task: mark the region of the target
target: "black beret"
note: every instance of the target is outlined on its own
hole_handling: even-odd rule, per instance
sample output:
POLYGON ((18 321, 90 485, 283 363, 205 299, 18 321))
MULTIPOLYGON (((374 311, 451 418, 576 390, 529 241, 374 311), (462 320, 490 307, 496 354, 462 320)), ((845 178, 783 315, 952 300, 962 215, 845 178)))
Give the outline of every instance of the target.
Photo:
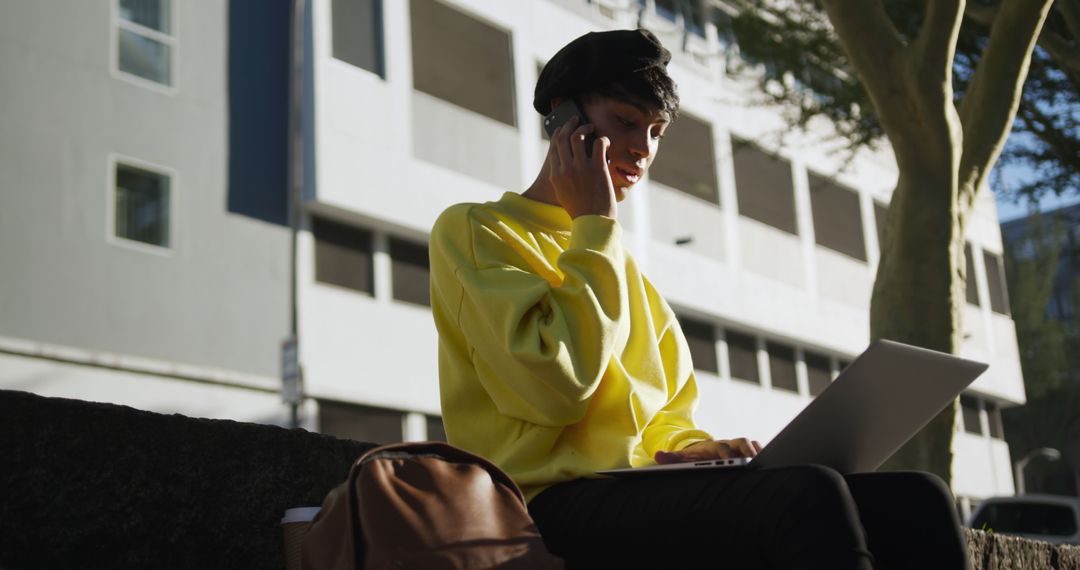
POLYGON ((533 105, 538 112, 545 115, 551 111, 550 102, 554 97, 567 96, 597 88, 628 75, 656 67, 666 67, 672 56, 651 31, 639 29, 588 33, 572 41, 561 49, 550 59, 541 72, 535 88, 533 105))

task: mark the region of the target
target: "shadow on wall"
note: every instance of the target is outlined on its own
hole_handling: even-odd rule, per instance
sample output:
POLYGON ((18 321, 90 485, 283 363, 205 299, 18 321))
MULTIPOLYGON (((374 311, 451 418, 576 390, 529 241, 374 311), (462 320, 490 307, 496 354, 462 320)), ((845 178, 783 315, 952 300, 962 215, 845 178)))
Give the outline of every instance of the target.
POLYGON ((230 0, 228 12, 228 176, 227 211, 279 225, 288 225, 288 172, 290 25, 291 2, 287 0, 230 0))

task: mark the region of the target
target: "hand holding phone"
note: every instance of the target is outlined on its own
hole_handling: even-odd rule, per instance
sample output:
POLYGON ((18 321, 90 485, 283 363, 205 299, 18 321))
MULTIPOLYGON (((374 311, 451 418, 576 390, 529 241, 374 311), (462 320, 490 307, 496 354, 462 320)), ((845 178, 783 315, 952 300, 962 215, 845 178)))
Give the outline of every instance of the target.
MULTIPOLYGON (((550 113, 545 118, 544 123, 544 127, 550 138, 554 134, 555 130, 562 126, 572 117, 577 116, 579 119, 579 126, 589 124, 589 120, 574 98, 567 97, 550 113)), ((593 144, 596 138, 594 134, 588 134, 585 140, 585 150, 586 156, 591 158, 593 144)))
POLYGON ((583 215, 598 215, 616 218, 616 197, 606 158, 609 141, 606 137, 596 138, 594 125, 580 122, 585 118, 578 107, 571 99, 559 105, 553 113, 545 118, 545 128, 552 134, 548 157, 549 179, 555 191, 556 199, 573 219, 583 215), (599 154, 593 157, 594 146, 599 154))

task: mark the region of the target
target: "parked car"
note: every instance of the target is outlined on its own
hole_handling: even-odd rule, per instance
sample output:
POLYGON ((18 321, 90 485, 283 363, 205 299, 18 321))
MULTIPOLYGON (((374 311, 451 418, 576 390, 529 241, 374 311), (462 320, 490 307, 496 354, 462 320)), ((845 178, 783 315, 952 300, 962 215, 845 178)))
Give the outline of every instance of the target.
POLYGON ((1073 544, 1080 545, 1080 497, 1073 497, 1054 495, 1031 494, 1027 495, 988 498, 980 503, 972 516, 969 527, 1004 534, 1014 535, 1061 544, 1073 544))

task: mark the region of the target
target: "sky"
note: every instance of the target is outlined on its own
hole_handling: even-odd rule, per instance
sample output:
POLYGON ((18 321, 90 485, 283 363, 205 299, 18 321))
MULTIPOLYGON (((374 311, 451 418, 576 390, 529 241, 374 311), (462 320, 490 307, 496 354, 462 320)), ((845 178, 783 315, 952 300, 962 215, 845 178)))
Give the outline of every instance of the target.
MULTIPOLYGON (((1022 217, 1028 214, 1029 205, 1025 203, 1020 204, 1016 204, 999 193, 995 196, 997 206, 999 223, 1022 217)), ((1042 199, 1038 205, 1040 211, 1047 211, 1074 204, 1080 203, 1080 196, 1067 196, 1063 197, 1047 196, 1042 199)))
MULTIPOLYGON (((991 185, 1003 184, 1007 187, 1037 179, 1037 174, 1028 166, 1014 163, 1010 164, 1003 164, 999 162, 996 167, 999 171, 1000 177, 991 176, 991 185)), ((998 214, 999 224, 1022 217, 1030 213, 1031 205, 1026 202, 1014 203, 1011 198, 1006 196, 1007 192, 995 192, 995 198, 998 214)), ((1060 197, 1054 196, 1052 192, 1046 192, 1037 205, 1039 210, 1044 212, 1075 204, 1080 202, 1080 196, 1073 194, 1060 197)))

